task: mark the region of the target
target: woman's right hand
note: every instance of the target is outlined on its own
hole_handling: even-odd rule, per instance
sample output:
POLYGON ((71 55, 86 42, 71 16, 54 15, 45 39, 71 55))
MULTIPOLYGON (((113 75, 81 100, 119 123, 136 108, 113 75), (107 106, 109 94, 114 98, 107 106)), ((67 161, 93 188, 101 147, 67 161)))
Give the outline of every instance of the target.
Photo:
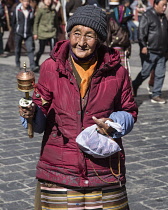
POLYGON ((38 36, 36 35, 33 36, 35 41, 36 40, 38 39, 38 36))
POLYGON ((22 116, 24 118, 28 119, 29 118, 33 118, 34 116, 35 111, 36 107, 36 106, 33 102, 32 104, 26 107, 19 106, 19 112, 20 116, 22 116))

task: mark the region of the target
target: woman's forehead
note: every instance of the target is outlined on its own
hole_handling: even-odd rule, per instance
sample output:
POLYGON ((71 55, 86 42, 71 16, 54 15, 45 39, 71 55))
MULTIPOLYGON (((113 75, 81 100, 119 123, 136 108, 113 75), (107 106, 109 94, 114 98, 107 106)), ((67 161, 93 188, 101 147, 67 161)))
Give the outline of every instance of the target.
POLYGON ((75 31, 79 31, 83 33, 91 33, 95 35, 97 35, 97 34, 92 28, 81 25, 77 25, 73 27, 71 31, 74 32, 75 31))

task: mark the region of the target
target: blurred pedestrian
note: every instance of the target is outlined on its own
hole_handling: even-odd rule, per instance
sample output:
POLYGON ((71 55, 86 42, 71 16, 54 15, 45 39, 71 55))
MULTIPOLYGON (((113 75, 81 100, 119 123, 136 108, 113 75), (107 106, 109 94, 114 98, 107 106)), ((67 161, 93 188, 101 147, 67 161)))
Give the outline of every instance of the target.
POLYGON ((72 16, 75 11, 78 7, 82 6, 82 1, 80 0, 66 0, 66 9, 67 21, 71 15, 72 16))
POLYGON ((107 37, 107 30, 106 13, 100 8, 93 5, 87 5, 78 8, 73 15, 69 19, 67 23, 67 29, 69 40, 59 41, 51 53, 51 57, 44 62, 41 66, 39 80, 33 95, 33 105, 26 108, 20 107, 19 111, 25 126, 27 118, 34 117, 34 129, 38 132, 44 132, 41 153, 37 168, 36 176, 38 180, 35 209, 83 209, 106 209, 129 210, 128 202, 125 184, 125 155, 121 137, 131 131, 137 118, 137 107, 131 92, 131 88, 128 73, 120 63, 119 53, 113 49, 109 49, 107 46, 103 45, 107 37), (77 136, 84 130, 93 125, 95 126, 94 131, 102 137, 112 136, 117 143, 121 147, 121 151, 109 156, 97 158, 82 151, 76 141, 77 136), (118 131, 106 124, 106 120, 113 121, 122 129, 118 131))
POLYGON ((3 21, 5 17, 5 14, 4 7, 1 0, 0 1, 0 56, 3 57, 4 57, 3 42, 3 21))
POLYGON ((129 6, 133 9, 134 13, 137 13, 138 18, 138 22, 140 22, 142 15, 142 14, 152 7, 150 1, 151 0, 134 0, 132 4, 129 6))
POLYGON ((137 26, 134 22, 134 15, 132 10, 130 6, 130 0, 124 0, 123 2, 124 6, 129 8, 131 12, 132 16, 132 18, 130 18, 127 22, 127 24, 129 32, 129 38, 131 43, 138 43, 138 28, 137 26))
POLYGON ((151 70, 155 69, 154 70, 155 75, 154 80, 154 86, 153 86, 151 102, 163 104, 167 101, 161 97, 161 90, 164 82, 166 67, 166 58, 168 54, 168 22, 164 13, 166 9, 167 5, 167 0, 154 0, 154 4, 152 8, 146 11, 142 16, 139 27, 139 41, 141 53, 142 65, 142 69, 139 73, 135 79, 132 84, 133 84, 134 96, 137 96, 137 91, 139 87, 145 79, 149 77, 151 70))
POLYGON ((7 57, 7 53, 6 55, 4 52, 3 40, 4 30, 6 30, 6 26, 8 31, 9 29, 9 19, 7 6, 6 6, 4 1, 2 0, 0 0, 0 57, 7 57))
POLYGON ((98 1, 99 0, 86 0, 86 3, 84 3, 88 5, 92 5, 96 6, 101 7, 98 1))
POLYGON ((36 52, 36 57, 35 62, 36 66, 39 66, 39 62, 42 54, 44 53, 45 47, 49 42, 50 46, 51 51, 56 42, 57 31, 58 25, 58 19, 56 11, 55 6, 53 3, 53 0, 43 0, 41 3, 40 7, 38 7, 35 17, 33 29, 34 39, 37 40, 38 38, 39 42, 39 49, 37 53, 36 52))
POLYGON ((126 58, 128 58, 131 54, 131 44, 129 38, 129 33, 127 25, 127 21, 131 19, 132 17, 132 15, 131 10, 123 5, 119 5, 114 8, 112 13, 108 16, 108 34, 106 42, 109 47, 112 47, 119 51, 122 65, 126 68, 127 68, 126 63, 126 58))
POLYGON ((30 65, 30 67, 32 71, 36 71, 38 67, 35 65, 34 56, 34 49, 33 30, 34 12, 33 8, 30 5, 30 0, 20 0, 21 3, 17 5, 13 13, 13 17, 12 22, 13 20, 13 25, 15 36, 15 58, 16 66, 19 70, 20 68, 20 61, 22 42, 24 41, 29 59, 30 65))

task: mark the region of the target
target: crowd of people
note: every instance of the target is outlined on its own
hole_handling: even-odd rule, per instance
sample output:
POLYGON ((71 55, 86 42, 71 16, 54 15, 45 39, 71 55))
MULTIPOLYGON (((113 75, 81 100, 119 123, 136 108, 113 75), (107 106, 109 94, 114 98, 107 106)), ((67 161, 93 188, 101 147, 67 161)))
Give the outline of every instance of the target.
MULTIPOLYGON (((165 13, 167 5, 167 0, 154 0, 153 6, 148 7, 145 1, 131 2, 127 0, 118 1, 107 11, 101 1, 66 0, 66 13, 64 13, 60 0, 44 0, 40 1, 20 0, 11 10, 12 17, 10 33, 15 35, 9 37, 14 43, 16 65, 20 70, 20 59, 24 41, 25 49, 30 61, 30 67, 35 73, 40 69, 38 82, 34 86, 34 91, 31 104, 26 107, 19 106, 19 112, 23 128, 28 128, 28 118, 32 119, 34 132, 43 134, 40 156, 36 173, 37 183, 35 199, 35 210, 50 209, 104 209, 130 210, 125 186, 126 182, 125 156, 122 138, 132 130, 138 114, 138 109, 135 99, 139 87, 145 79, 149 77, 152 70, 154 75, 151 102, 163 104, 167 101, 161 97, 161 91, 165 75, 165 65, 168 54, 168 22, 165 13), (132 83, 126 60, 131 56, 131 45, 134 41, 139 43, 142 69, 132 83), (102 145, 108 145, 109 139, 117 144, 120 149, 112 154, 102 156, 102 150, 98 151, 96 147, 97 139, 104 137, 102 145), (92 154, 93 150, 89 147, 80 147, 76 139, 83 133, 83 143, 88 138, 94 140, 92 146, 96 151, 96 157, 92 154), (44 53, 46 44, 50 44, 51 52, 49 58, 40 65, 40 57, 44 53), (137 7, 139 25, 133 26, 135 13, 137 7), (39 49, 34 55, 34 42, 39 39, 39 49), (131 32, 138 33, 131 36, 131 32), (96 132, 96 137, 92 135, 96 132), (132 5, 135 7, 132 11, 132 5)), ((0 2, 0 16, 4 17, 3 1, 0 2)))
MULTIPOLYGON (((111 1, 109 9, 107 12, 105 1, 93 0, 66 0, 65 5, 62 5, 62 1, 58 0, 0 0, 0 57, 6 57, 14 53, 15 55, 16 68, 20 70, 20 56, 26 52, 30 62, 30 69, 35 72, 39 72, 40 66, 40 59, 45 50, 45 45, 50 45, 50 49, 52 50, 56 42, 67 39, 66 29, 66 23, 78 7, 86 5, 93 5, 101 8, 106 11, 108 24, 108 35, 105 44, 110 47, 116 48, 120 53, 122 64, 126 69, 130 70, 130 67, 128 63, 128 59, 131 55, 131 47, 133 43, 139 43, 140 47, 140 55, 142 66, 142 68, 146 59, 145 54, 149 57, 149 53, 143 53, 142 52, 142 44, 143 46, 145 41, 149 46, 147 35, 142 38, 142 30, 144 30, 144 21, 141 21, 148 10, 153 8, 151 1, 143 0, 126 0, 118 1, 120 0, 111 1), (9 36, 5 46, 3 43, 3 35, 5 30, 9 30, 9 36), (34 40, 39 40, 39 49, 35 49, 34 40), (65 11, 63 11, 63 7, 65 7, 65 11)), ((154 63, 152 68, 149 72, 150 76, 148 89, 150 94, 154 91, 154 80, 161 80, 156 78, 155 63, 154 63)), ((133 83, 134 96, 136 97, 138 88, 142 82, 142 81, 136 79, 133 83)), ((152 98, 162 94, 158 92, 152 94, 152 98)), ((166 100, 160 100, 160 97, 158 103, 166 103, 166 100)), ((166 9, 162 12, 167 14, 166 9)), ((157 102, 152 99, 151 102, 157 102)), ((148 29, 149 25, 145 27, 148 29)), ((160 87, 161 90, 162 85, 160 87)))

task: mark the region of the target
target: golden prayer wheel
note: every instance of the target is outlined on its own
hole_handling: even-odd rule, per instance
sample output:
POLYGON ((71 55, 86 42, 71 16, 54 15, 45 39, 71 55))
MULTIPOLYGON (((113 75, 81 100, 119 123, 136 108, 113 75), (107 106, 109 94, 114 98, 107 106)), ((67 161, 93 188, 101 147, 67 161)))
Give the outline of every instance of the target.
MULTIPOLYGON (((32 98, 29 96, 29 92, 33 90, 34 89, 35 79, 34 73, 26 68, 26 63, 24 63, 23 70, 18 73, 16 77, 17 79, 18 85, 18 89, 23 92, 25 92, 25 97, 20 99, 19 104, 20 106, 25 107, 30 106, 32 102, 32 98)), ((33 138, 33 120, 32 118, 28 118, 27 120, 28 124, 28 134, 29 138, 33 138)))
POLYGON ((35 82, 35 77, 33 72, 29 70, 26 69, 26 65, 24 62, 24 70, 18 73, 17 75, 18 89, 23 92, 29 92, 33 90, 34 88, 33 86, 35 82))

